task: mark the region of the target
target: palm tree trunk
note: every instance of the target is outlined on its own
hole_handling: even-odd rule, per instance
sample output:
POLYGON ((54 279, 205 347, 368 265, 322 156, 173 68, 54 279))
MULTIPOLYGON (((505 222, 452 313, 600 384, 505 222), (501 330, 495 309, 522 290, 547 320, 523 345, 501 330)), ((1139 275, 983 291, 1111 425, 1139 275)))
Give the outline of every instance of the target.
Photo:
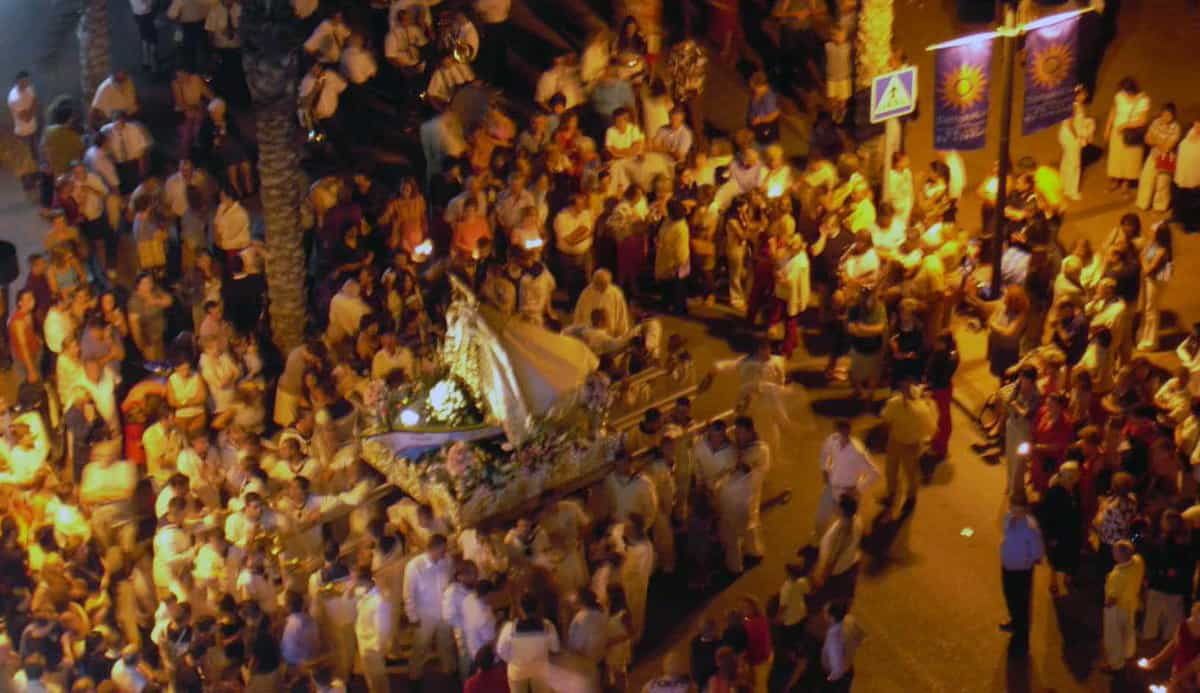
MULTIPOLYGON (((855 73, 856 103, 859 108, 869 108, 870 99, 869 92, 874 78, 889 71, 893 38, 894 0, 861 0, 856 48, 857 62, 855 73)), ((863 170, 870 173, 873 178, 882 179, 886 164, 882 159, 883 139, 881 135, 860 138, 858 154, 863 170)), ((855 119, 865 122, 865 117, 855 119)))
POLYGON ((260 194, 266 227, 268 306, 273 343, 285 354, 303 341, 307 319, 305 295, 305 261, 301 207, 307 185, 306 177, 300 167, 298 122, 296 118, 298 73, 295 49, 300 43, 298 26, 289 3, 283 0, 250 0, 243 3, 243 63, 254 108, 257 134, 260 194))
POLYGON ((258 171, 261 183, 260 193, 266 229, 266 271, 268 288, 270 325, 274 343, 285 353, 302 342, 306 323, 305 278, 305 258, 300 209, 306 187, 303 173, 300 169, 295 108, 282 103, 255 109, 259 148, 258 171))
POLYGON ((77 32, 79 42, 81 87, 85 106, 90 103, 97 87, 112 72, 111 39, 108 6, 108 0, 84 0, 83 12, 80 17, 77 32))

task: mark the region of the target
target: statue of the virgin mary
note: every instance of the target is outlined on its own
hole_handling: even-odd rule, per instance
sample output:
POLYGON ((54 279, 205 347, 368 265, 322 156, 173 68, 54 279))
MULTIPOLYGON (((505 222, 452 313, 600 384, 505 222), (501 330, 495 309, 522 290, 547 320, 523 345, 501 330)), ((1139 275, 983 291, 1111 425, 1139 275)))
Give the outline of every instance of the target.
POLYGON ((520 444, 528 438, 535 420, 564 412, 577 404, 588 375, 598 367, 598 360, 583 342, 529 323, 480 302, 471 289, 453 278, 455 298, 447 312, 443 356, 444 363, 473 390, 475 395, 487 402, 491 414, 503 428, 511 444, 520 444))

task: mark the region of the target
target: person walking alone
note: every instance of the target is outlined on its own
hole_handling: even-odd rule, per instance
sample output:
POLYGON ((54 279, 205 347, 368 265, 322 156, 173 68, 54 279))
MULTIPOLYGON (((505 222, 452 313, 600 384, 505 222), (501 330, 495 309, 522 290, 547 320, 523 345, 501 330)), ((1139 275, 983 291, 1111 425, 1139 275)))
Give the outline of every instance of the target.
POLYGON ((1000 626, 1001 630, 1012 633, 1011 652, 1024 655, 1028 652, 1033 573, 1034 568, 1044 557, 1044 546, 1041 533, 1036 522, 1028 513, 1028 506, 1023 496, 1013 496, 1004 524, 1004 534, 1001 546, 1002 582, 1004 597, 1011 620, 1000 626))

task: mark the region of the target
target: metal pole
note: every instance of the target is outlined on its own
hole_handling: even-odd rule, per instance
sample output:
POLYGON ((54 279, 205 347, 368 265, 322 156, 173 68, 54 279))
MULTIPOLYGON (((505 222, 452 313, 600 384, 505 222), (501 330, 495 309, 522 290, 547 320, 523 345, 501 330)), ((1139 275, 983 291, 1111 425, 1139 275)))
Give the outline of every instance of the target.
POLYGON ((1010 172, 1010 147, 1012 114, 1013 110, 1015 61, 1017 31, 1014 5, 1003 1, 1004 25, 998 32, 1002 48, 1002 96, 997 175, 997 192, 992 221, 992 273, 990 296, 993 300, 1000 298, 1002 260, 1006 238, 1006 221, 1004 213, 1008 189, 1007 182, 1010 172))

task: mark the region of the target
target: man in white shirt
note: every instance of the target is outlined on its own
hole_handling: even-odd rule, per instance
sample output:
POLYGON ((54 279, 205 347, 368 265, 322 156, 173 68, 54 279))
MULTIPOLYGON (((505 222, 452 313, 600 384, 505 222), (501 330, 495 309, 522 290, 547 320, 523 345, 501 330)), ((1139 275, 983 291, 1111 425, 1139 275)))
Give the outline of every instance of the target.
POLYGON ((535 101, 544 108, 549 110, 549 100, 557 94, 561 94, 565 100, 565 109, 569 110, 582 104, 585 100, 584 91, 579 74, 577 55, 573 52, 558 55, 554 59, 553 65, 540 76, 535 91, 535 101))
POLYGON ((817 508, 813 540, 822 535, 829 524, 836 509, 838 500, 844 495, 857 495, 863 488, 880 479, 879 470, 861 442, 851 436, 849 420, 839 419, 835 424, 835 431, 823 442, 819 455, 819 464, 825 484, 817 508))
POLYGON ((179 161, 178 169, 166 179, 163 189, 163 199, 166 208, 174 218, 182 217, 189 209, 188 196, 188 189, 194 187, 198 189, 207 197, 210 193, 212 184, 208 176, 201 170, 196 168, 190 159, 184 158, 179 161))
POLYGON ((423 72, 425 64, 421 57, 421 49, 428 44, 429 39, 417 20, 418 8, 411 8, 397 13, 398 21, 392 25, 385 38, 384 47, 385 58, 394 65, 410 75, 423 72))
POLYGON ((329 18, 321 22, 304 44, 305 51, 311 55, 319 62, 329 64, 337 64, 340 60, 342 51, 352 32, 345 22, 343 13, 339 10, 333 13, 329 18))
POLYGON ((463 601, 462 608, 463 635, 465 648, 469 661, 473 662, 480 649, 484 646, 494 642, 497 634, 496 618, 488 597, 487 585, 478 585, 468 593, 463 601))
POLYGON ((518 282, 518 290, 517 315, 526 321, 539 326, 543 326, 547 318, 558 319, 552 307, 552 297, 557 285, 553 275, 536 256, 532 257, 526 252, 526 258, 523 271, 518 282))
POLYGON ((439 110, 443 109, 450 101, 459 86, 474 81, 476 77, 470 65, 456 60, 451 54, 443 57, 441 62, 431 75, 426 91, 430 104, 439 110))
POLYGON ((88 168, 101 177, 106 186, 115 194, 121 185, 116 164, 108 150, 108 134, 102 131, 97 133, 92 143, 85 152, 84 161, 88 168))
POLYGON ((99 115, 94 118, 100 122, 110 121, 116 118, 117 112, 123 112, 128 115, 133 115, 138 112, 140 106, 135 84, 126 71, 122 69, 118 69, 98 85, 91 104, 92 112, 99 115))
POLYGON ((443 596, 451 580, 453 567, 452 560, 446 554, 446 536, 437 533, 430 540, 427 550, 412 559, 406 566, 404 584, 404 607, 408 620, 415 625, 410 661, 410 679, 416 681, 423 677, 426 665, 431 657, 439 658, 442 672, 448 671, 454 660, 450 634, 443 617, 442 602, 443 596))
POLYGON ((657 514, 658 503, 653 484, 644 475, 637 472, 635 465, 628 452, 622 448, 617 453, 617 468, 605 478, 605 490, 610 511, 610 519, 616 522, 624 522, 634 515, 640 515, 647 526, 654 521, 657 514))
POLYGON ((250 245, 250 221, 249 216, 244 207, 236 200, 231 192, 222 187, 217 208, 214 213, 212 224, 213 244, 226 254, 227 259, 231 259, 250 245))
POLYGON ((362 594, 359 598, 356 611, 355 630, 359 653, 359 660, 369 693, 386 693, 389 689, 386 655, 390 648, 395 631, 396 619, 392 606, 373 579, 369 569, 362 569, 358 574, 358 588, 362 594))
POLYGON ((7 97, 7 102, 13 122, 15 136, 27 142, 34 162, 38 161, 38 138, 39 122, 38 117, 39 103, 29 73, 23 69, 17 75, 7 97))
POLYGON ((183 524, 187 503, 184 498, 176 497, 169 501, 164 525, 159 528, 154 537, 153 579, 157 591, 160 597, 174 590, 179 579, 186 573, 190 573, 195 550, 190 533, 184 529, 183 524))
POLYGON ((153 141, 148 131, 141 123, 131 120, 128 113, 124 111, 115 111, 113 121, 103 126, 101 132, 106 133, 108 150, 116 166, 121 183, 122 192, 131 191, 143 180, 147 172, 149 159, 148 154, 153 141))
POLYGON ((341 71, 350 84, 361 85, 372 79, 379 69, 373 54, 365 48, 364 36, 356 33, 350 36, 346 47, 341 56, 340 65, 341 71))
POLYGON ((559 212, 553 222, 556 244, 560 259, 559 275, 564 278, 569 297, 576 295, 593 271, 593 247, 595 219, 589 204, 588 193, 580 191, 573 196, 572 205, 559 212))
POLYGON ((346 81, 337 71, 325 68, 320 62, 314 64, 301 82, 299 89, 299 101, 315 123, 321 123, 328 126, 338 110, 340 96, 348 86, 346 81))
POLYGON ((478 581, 478 570, 473 562, 466 560, 459 563, 455 579, 446 589, 443 595, 443 617, 452 632, 457 654, 457 668, 461 682, 469 678, 472 659, 466 641, 464 613, 465 600, 473 593, 478 581))
POLYGON ((106 202, 109 191, 101 177, 91 171, 81 162, 75 162, 70 173, 70 196, 76 202, 83 219, 79 229, 85 238, 91 242, 94 251, 104 247, 96 245, 108 239, 109 228, 106 216, 106 202))
POLYGON ((604 143, 605 149, 612 159, 610 166, 614 183, 618 190, 624 190, 635 178, 635 171, 629 170, 640 161, 645 142, 645 136, 639 127, 632 122, 631 111, 625 107, 619 107, 614 111, 612 125, 606 130, 604 143))

